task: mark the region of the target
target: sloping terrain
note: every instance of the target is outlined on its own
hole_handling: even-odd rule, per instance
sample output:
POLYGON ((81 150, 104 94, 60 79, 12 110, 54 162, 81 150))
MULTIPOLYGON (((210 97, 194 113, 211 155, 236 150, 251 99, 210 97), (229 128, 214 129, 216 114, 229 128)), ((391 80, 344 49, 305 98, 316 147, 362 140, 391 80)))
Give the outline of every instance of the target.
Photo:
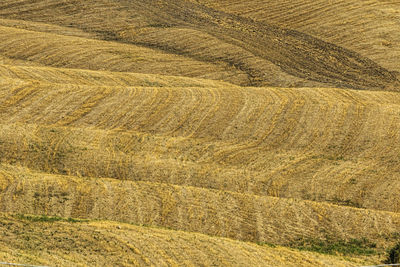
POLYGON ((366 14, 374 8, 394 14, 399 10, 393 1, 357 1, 331 1, 328 6, 319 1, 280 2, 271 0, 235 1, 183 0, 174 1, 122 0, 5 0, 0 5, 0 261, 63 266, 145 265, 266 266, 357 266, 381 263, 385 251, 400 239, 400 100, 397 61, 388 58, 398 50, 376 50, 373 44, 380 41, 377 31, 389 27, 388 36, 393 36, 397 25, 389 15, 378 21, 366 14), (331 256, 275 246, 283 246, 303 249, 307 242, 317 251, 316 244, 336 247, 331 256), (352 35, 351 39, 335 35, 334 24, 347 18, 348 24, 340 25, 338 32, 352 35), (359 245, 346 253, 336 246, 359 245))
POLYGON ((181 76, 173 76, 149 74, 119 72, 103 71, 95 71, 80 69, 57 68, 38 66, 22 66, 18 64, 1 64, 0 69, 1 77, 5 80, 24 81, 39 82, 45 84, 77 85, 100 86, 108 86, 131 87, 135 86, 144 87, 198 87, 204 88, 209 87, 233 87, 233 85, 226 82, 202 79, 188 78, 181 76))
MULTIPOLYGON (((76 0, 70 0, 61 2, 45 0, 38 1, 24 0, 10 0, 0 4, 0 17, 8 19, 31 20, 36 22, 56 24, 63 27, 71 26, 96 35, 100 39, 117 41, 152 48, 156 56, 160 50, 170 55, 159 61, 173 64, 167 69, 163 68, 162 64, 150 67, 155 70, 143 70, 148 64, 147 56, 141 65, 130 64, 129 71, 159 72, 159 68, 177 73, 175 67, 178 60, 172 57, 184 57, 189 59, 188 65, 179 68, 183 75, 205 75, 202 73, 185 73, 197 67, 188 67, 196 61, 205 62, 215 67, 222 64, 225 69, 233 71, 233 78, 226 77, 225 80, 242 85, 309 86, 320 86, 320 82, 332 86, 359 88, 383 88, 394 90, 399 81, 394 74, 355 52, 317 39, 303 33, 235 16, 184 0, 174 1, 149 0, 125 1, 112 1, 98 0, 89 2, 76 0)), ((80 63, 83 68, 95 69, 104 66, 104 61, 112 68, 116 60, 130 58, 118 48, 110 59, 111 44, 98 42, 94 44, 99 55, 92 58, 93 49, 89 48, 92 41, 82 47, 83 51, 73 60, 90 59, 87 63, 70 62, 67 55, 50 43, 52 49, 39 48, 33 43, 27 48, 22 41, 15 40, 13 47, 8 46, 3 53, 32 61, 41 61, 48 57, 40 53, 35 58, 31 58, 32 51, 52 52, 53 61, 47 63, 52 65, 75 66, 80 63), (103 43, 108 53, 102 51, 103 43), (64 56, 62 60, 57 59, 57 55, 64 56), (90 50, 85 52, 86 46, 90 50)), ((61 45, 67 38, 46 37, 61 45)), ((123 71, 127 66, 122 63, 116 67, 123 71)), ((76 46, 78 41, 71 40, 68 44, 76 46)), ((212 67, 209 73, 215 75, 212 67)), ((146 54, 143 47, 141 53, 146 54)), ((38 33, 39 37, 47 38, 38 33)), ((222 79, 214 76, 209 78, 222 79)))
MULTIPOLYGON (((192 87, 175 86, 171 83, 161 87, 136 87, 65 84, 34 81, 27 82, 13 79, 0 84, 1 105, 0 130, 2 154, 0 158, 3 162, 20 164, 42 171, 63 174, 81 174, 86 176, 170 183, 261 195, 301 198, 399 212, 400 204, 397 191, 400 187, 398 163, 400 132, 400 115, 399 97, 398 93, 346 91, 335 89, 309 89, 243 88, 232 86, 198 87, 195 81, 189 83, 192 87)), ((40 80, 40 72, 36 72, 34 77, 40 80)), ((49 74, 57 72, 46 69, 49 74)), ((132 77, 128 75, 125 81, 132 77)))
POLYGON ((0 52, 4 55, 9 58, 33 62, 43 65, 49 66, 69 68, 79 68, 93 70, 105 70, 122 72, 133 71, 146 73, 167 74, 201 77, 213 72, 215 79, 223 79, 227 76, 241 75, 235 71, 229 72, 229 68, 223 65, 215 65, 190 59, 182 56, 163 53, 146 48, 131 45, 127 45, 98 40, 75 37, 17 29, 6 27, 0 27, 0 36, 4 40, 1 45, 0 52))
POLYGON ((122 183, 114 179, 98 178, 90 179, 86 177, 58 176, 35 172, 28 169, 2 165, 0 170, 2 197, 2 211, 18 214, 44 214, 65 217, 112 220, 144 225, 167 227, 171 229, 182 230, 252 242, 291 245, 302 239, 326 239, 345 240, 365 238, 383 247, 398 234, 400 227, 400 214, 337 206, 322 203, 292 199, 254 196, 250 194, 241 194, 225 191, 157 183, 124 181, 122 183))
POLYGON ((351 208, 298 200, 309 199, 353 206, 399 212, 397 164, 398 151, 392 147, 399 140, 396 120, 398 115, 397 93, 345 91, 338 89, 306 89, 244 88, 211 81, 208 87, 205 80, 122 73, 83 71, 37 67, 12 67, 4 65, 1 72, 3 76, 0 143, 2 167, 1 176, 1 208, 2 212, 113 220, 165 227, 248 241, 291 245, 302 239, 321 239, 348 240, 366 238, 383 249, 396 241, 400 227, 398 213, 351 208), (98 85, 97 76, 102 77, 105 84, 115 82, 115 86, 98 85), (370 130, 379 120, 381 131, 370 130), (54 83, 52 75, 60 76, 58 83, 54 83), (353 120, 360 122, 355 132, 353 120), (312 123, 304 124, 307 118, 313 119, 312 123), (322 123, 326 120, 338 123, 322 123), (32 168, 16 168, 12 165, 32 168))
POLYGON ((261 22, 271 23, 291 29, 300 31, 334 44, 347 48, 373 60, 389 70, 400 72, 400 63, 398 59, 400 55, 400 26, 398 22, 400 18, 400 2, 395 0, 370 0, 366 1, 352 0, 335 0, 331 1, 317 0, 286 1, 278 0, 253 0, 247 1, 233 0, 192 0, 226 12, 251 18, 261 22))
POLYGON ((10 262, 20 262, 56 266, 179 266, 196 266, 200 263, 206 266, 319 266, 358 266, 364 262, 353 259, 350 261, 336 257, 307 252, 301 252, 281 247, 274 248, 222 238, 217 238, 195 233, 136 226, 122 223, 102 221, 59 220, 62 218, 53 218, 29 216, 8 216, 2 214, 0 218, 0 232, 4 236, 0 241, 0 258, 10 262))

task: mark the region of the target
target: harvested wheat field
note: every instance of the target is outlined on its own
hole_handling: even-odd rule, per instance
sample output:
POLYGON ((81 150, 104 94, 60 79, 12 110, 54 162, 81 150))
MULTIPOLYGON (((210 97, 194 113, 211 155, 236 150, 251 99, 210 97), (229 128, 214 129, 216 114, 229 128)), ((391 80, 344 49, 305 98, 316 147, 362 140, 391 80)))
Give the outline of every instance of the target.
POLYGON ((357 0, 340 1, 208 0, 63 0, 5 0, 0 2, 0 262, 53 266, 358 266, 388 263, 388 251, 400 242, 400 40, 400 5, 397 1, 357 0))

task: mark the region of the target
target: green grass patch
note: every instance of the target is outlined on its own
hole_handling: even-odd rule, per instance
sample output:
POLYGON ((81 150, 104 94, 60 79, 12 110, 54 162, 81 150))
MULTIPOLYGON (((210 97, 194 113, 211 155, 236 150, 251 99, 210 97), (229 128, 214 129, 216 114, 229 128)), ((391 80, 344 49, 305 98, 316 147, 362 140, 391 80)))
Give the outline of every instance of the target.
POLYGON ((266 242, 257 242, 257 244, 261 246, 265 246, 273 248, 276 248, 277 246, 277 245, 272 243, 266 242))
POLYGON ((336 205, 345 206, 360 208, 362 208, 364 207, 360 204, 349 199, 341 199, 337 197, 334 197, 330 202, 336 205))
POLYGON ((348 241, 340 240, 336 241, 328 240, 313 240, 309 239, 305 240, 301 240, 289 246, 295 248, 301 250, 316 252, 323 254, 336 255, 371 255, 378 254, 375 243, 370 243, 367 239, 363 238, 364 239, 352 239, 348 241))
POLYGON ((389 250, 388 249, 387 257, 384 263, 387 264, 396 264, 400 263, 400 242, 398 242, 394 247, 389 250))

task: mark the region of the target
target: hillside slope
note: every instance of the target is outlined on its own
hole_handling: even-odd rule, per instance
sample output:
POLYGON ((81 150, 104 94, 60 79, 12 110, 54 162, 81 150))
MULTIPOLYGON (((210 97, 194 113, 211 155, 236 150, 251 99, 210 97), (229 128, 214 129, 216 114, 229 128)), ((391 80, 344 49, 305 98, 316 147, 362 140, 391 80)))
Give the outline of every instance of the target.
POLYGON ((389 70, 400 72, 400 64, 398 59, 400 55, 400 26, 398 22, 400 18, 400 2, 395 0, 370 0, 366 1, 354 0, 335 0, 331 1, 317 0, 286 1, 278 0, 253 0, 247 1, 217 0, 192 0, 226 12, 251 18, 261 22, 271 23, 303 32, 322 39, 328 42, 347 48, 373 60, 389 70))
POLYGON ((366 239, 374 243, 381 249, 394 242, 400 228, 400 215, 396 213, 350 208, 308 201, 256 196, 249 194, 241 194, 224 191, 166 184, 143 182, 120 181, 112 179, 63 176, 34 172, 25 168, 18 168, 7 165, 0 165, 0 197, 2 201, 0 211, 16 214, 45 214, 54 216, 112 220, 143 225, 159 226, 177 230, 181 230, 260 243, 269 243, 285 245, 293 245, 302 240, 356 240, 366 239))
MULTIPOLYGON (((233 75, 208 77, 215 79, 222 79, 242 85, 307 86, 319 86, 323 83, 330 86, 358 88, 369 88, 395 90, 399 82, 395 75, 372 61, 354 52, 320 40, 300 32, 294 31, 228 14, 184 0, 174 1, 149 0, 127 1, 111 1, 99 0, 88 2, 73 0, 64 1, 61 5, 56 1, 9 0, 0 5, 0 18, 26 20, 54 24, 64 27, 73 27, 95 35, 100 39, 114 42, 95 42, 100 49, 104 44, 106 50, 116 46, 115 41, 130 44, 127 48, 133 44, 149 48, 157 55, 162 51, 169 54, 163 61, 170 64, 168 68, 156 65, 143 70, 148 64, 146 58, 142 64, 130 66, 130 71, 152 73, 162 70, 177 71, 175 65, 178 61, 175 57, 184 57, 189 60, 186 64, 211 64, 209 75, 213 74, 215 67, 222 66, 228 70, 234 71, 233 75)), ((127 54, 118 47, 110 59, 103 49, 96 51, 100 54, 91 59, 92 48, 85 53, 86 44, 74 60, 90 59, 84 67, 91 69, 107 66, 112 69, 118 58, 123 60, 127 54), (99 58, 108 62, 98 62, 99 58)), ((1 52, 11 56, 36 61, 30 55, 32 49, 46 53, 50 50, 33 44, 27 50, 23 42, 16 40, 13 46, 7 45, 7 51, 1 52)), ((52 47, 53 59, 59 65, 69 66, 68 57, 57 59, 57 51, 53 44, 49 43, 52 47)), ((182 75, 200 75, 200 73, 184 73, 195 68, 182 66, 179 70, 183 71, 182 75)), ((144 47, 139 53, 152 57, 144 47)), ((7 43, 12 42, 12 38, 7 34, 7 43)), ((41 37, 46 38, 42 33, 36 33, 41 37)), ((52 35, 48 42, 56 37, 52 35)), ((122 63, 117 68, 126 66, 122 63)))
MULTIPOLYGON (((398 196, 399 185, 398 157, 400 100, 398 93, 346 91, 335 89, 306 89, 246 88, 217 84, 213 87, 203 87, 200 81, 182 80, 193 87, 138 87, 65 84, 15 79, 15 74, 4 71, 5 75, 14 79, 0 83, 1 107, 0 124, 1 148, 3 152, 0 157, 3 162, 20 164, 42 171, 63 174, 82 174, 86 176, 171 183, 262 195, 300 198, 353 206, 399 212, 400 204, 398 196)), ((168 85, 169 78, 179 83, 174 77, 164 77, 164 84, 168 85)), ((39 69, 33 76, 40 79, 39 69)), ((66 83, 70 79, 65 71, 66 83)), ((46 69, 49 74, 57 72, 46 69)), ((125 81, 133 76, 127 74, 125 81)))
POLYGON ((264 266, 360 266, 380 263, 386 250, 400 240, 400 88, 398 62, 390 57, 397 55, 397 4, 393 1, 293 1, 258 0, 244 1, 184 0, 169 1, 162 0, 7 0, 0 3, 0 261, 64 266, 147 265, 264 266), (300 251, 294 248, 330 253, 336 256, 300 251), (378 12, 386 14, 379 20, 378 12))
POLYGON ((316 253, 302 252, 280 247, 273 248, 226 239, 211 237, 200 234, 137 226, 121 223, 106 221, 86 221, 72 220, 50 221, 54 218, 30 216, 11 216, 0 214, 0 233, 7 233, 0 241, 0 258, 5 261, 57 266, 102 266, 106 265, 119 266, 193 266, 201 263, 207 266, 300 266, 358 266, 364 262, 353 259, 349 261, 338 257, 322 255, 316 253))

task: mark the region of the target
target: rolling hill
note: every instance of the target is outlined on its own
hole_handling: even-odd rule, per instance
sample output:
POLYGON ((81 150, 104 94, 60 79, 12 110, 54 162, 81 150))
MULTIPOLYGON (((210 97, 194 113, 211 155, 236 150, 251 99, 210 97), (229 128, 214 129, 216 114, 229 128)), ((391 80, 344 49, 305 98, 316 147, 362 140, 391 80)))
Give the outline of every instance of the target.
POLYGON ((381 263, 386 250, 400 240, 400 85, 397 60, 396 21, 400 8, 394 1, 286 1, 262 0, 240 1, 182 0, 174 1, 114 0, 5 0, 0 5, 0 261, 60 266, 148 265, 167 266, 185 265, 226 266, 358 266, 381 263), (380 37, 384 29, 386 38, 380 37))
MULTIPOLYGON (((99 72, 80 73, 88 84, 66 84, 50 82, 52 75, 60 78, 59 70, 37 68, 33 82, 27 74, 32 67, 9 67, 5 66, 2 72, 10 79, 0 86, 2 112, 0 116, 1 160, 8 163, 17 163, 42 171, 59 174, 82 174, 86 176, 170 183, 261 195, 276 196, 333 202, 337 204, 350 204, 354 206, 399 212, 400 204, 395 188, 399 188, 398 152, 399 137, 399 98, 397 93, 348 91, 337 89, 319 89, 247 88, 218 84, 206 87, 198 80, 169 81, 165 76, 163 82, 152 81, 159 87, 145 86, 136 86, 132 88, 124 86, 91 85, 89 81, 99 72), (186 87, 176 85, 186 83, 186 87), (30 80, 19 80, 26 77, 30 80)), ((76 71, 63 70, 64 82, 80 78, 75 76, 76 71)), ((146 76, 137 81, 132 79, 135 75, 127 75, 123 80, 131 84, 143 84, 146 76)), ((107 83, 107 75, 114 79, 113 74, 108 73, 103 76, 102 83, 107 83)))
POLYGON ((106 67, 110 70, 126 71, 131 70, 156 73, 162 70, 167 71, 171 74, 198 76, 214 79, 221 79, 242 85, 309 86, 318 87, 322 83, 336 87, 365 88, 384 88, 396 90, 399 82, 395 74, 353 51, 348 50, 297 31, 232 15, 188 1, 182 0, 172 2, 159 0, 115 1, 96 0, 90 2, 71 0, 61 2, 45 0, 39 1, 23 0, 6 1, 0 5, 0 17, 13 20, 17 19, 57 25, 59 27, 73 27, 96 35, 98 39, 130 44, 126 46, 113 47, 113 43, 105 43, 72 38, 68 30, 68 38, 45 34, 39 23, 29 26, 21 25, 20 28, 40 29, 36 37, 32 37, 30 32, 18 32, 15 42, 6 28, 7 45, 2 53, 12 58, 23 59, 58 67, 67 66, 94 69, 106 67), (132 58, 127 65, 121 62, 115 66, 116 61, 128 60, 138 45, 144 58, 142 64, 134 64, 139 58, 132 58), (48 38, 47 42, 40 44, 30 43, 27 48, 23 40, 48 38), (215 76, 219 72, 218 65, 221 71, 233 71, 227 77, 215 76), (68 55, 80 55, 71 59, 62 52, 72 46, 68 55), (144 70, 153 59, 159 63, 144 70), (154 54, 148 55, 145 48, 153 48, 154 54), (212 66, 186 67, 190 65, 201 65, 205 63, 212 66), (173 65, 163 67, 162 61, 173 65), (79 46, 80 52, 72 50, 79 46), (182 67, 176 68, 181 60, 182 67), (47 52, 53 55, 48 59, 47 52), (51 50, 43 46, 52 46, 51 50), (60 44, 63 49, 56 49, 60 44), (204 67, 209 73, 204 73, 204 67), (12 47, 8 42, 13 42, 12 47))
POLYGON ((5 260, 15 262, 33 262, 57 266, 102 266, 107 265, 130 266, 134 265, 138 266, 155 265, 159 266, 184 265, 192 266, 201 263, 206 266, 219 265, 241 266, 245 265, 260 266, 303 266, 329 265, 340 266, 357 266, 363 263, 363 260, 352 259, 352 261, 337 257, 308 252, 302 252, 282 247, 268 247, 222 238, 211 237, 201 234, 146 227, 114 222, 104 221, 67 220, 55 217, 25 216, 13 216, 1 215, 0 231, 7 234, 0 242, 0 257, 5 260))
POLYGON ((394 0, 375 0, 361 1, 355 0, 313 1, 309 0, 293 1, 261 0, 237 1, 192 0, 229 13, 251 18, 261 22, 273 23, 284 27, 303 32, 337 45, 356 51, 362 55, 371 59, 388 69, 399 72, 400 66, 398 59, 400 51, 400 38, 398 34, 400 27, 398 23, 400 3, 394 0))

